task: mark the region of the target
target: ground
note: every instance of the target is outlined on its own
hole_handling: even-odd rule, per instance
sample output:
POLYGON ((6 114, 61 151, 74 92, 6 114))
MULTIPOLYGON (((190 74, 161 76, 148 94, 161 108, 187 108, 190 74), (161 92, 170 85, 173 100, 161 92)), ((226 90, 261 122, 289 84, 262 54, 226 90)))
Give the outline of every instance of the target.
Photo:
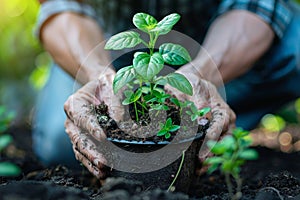
MULTIPOLYGON (((31 141, 30 128, 26 126, 16 127, 10 130, 14 138, 14 142, 1 154, 0 161, 8 160, 13 162, 20 166, 22 170, 22 174, 18 177, 9 177, 11 178, 0 177, 0 199, 104 199, 188 199, 201 199, 209 200, 228 199, 227 191, 223 176, 218 172, 211 175, 204 175, 195 177, 191 188, 188 194, 167 192, 159 189, 144 191, 141 183, 120 178, 109 178, 102 184, 89 173, 84 167, 80 170, 71 170, 64 166, 56 166, 47 168, 40 164, 31 150, 31 141)), ((244 166, 241 175, 243 178, 243 199, 269 200, 280 199, 300 199, 300 152, 284 153, 278 150, 257 146, 256 148, 260 156, 258 160, 249 162, 244 166)))

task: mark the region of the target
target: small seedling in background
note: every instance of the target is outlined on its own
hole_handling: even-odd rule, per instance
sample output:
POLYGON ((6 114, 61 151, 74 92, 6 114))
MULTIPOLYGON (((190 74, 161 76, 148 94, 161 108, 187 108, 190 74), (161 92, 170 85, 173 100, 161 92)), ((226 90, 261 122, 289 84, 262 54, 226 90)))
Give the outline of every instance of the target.
POLYGON ((198 110, 196 106, 192 103, 191 105, 190 103, 190 110, 186 111, 187 114, 191 116, 191 120, 194 121, 198 118, 201 117, 205 116, 205 115, 211 111, 211 108, 207 107, 201 108, 203 109, 198 110))
POLYGON ((170 138, 171 136, 170 132, 174 132, 178 130, 179 130, 180 126, 178 125, 173 125, 172 120, 171 118, 168 118, 165 123, 166 124, 160 123, 161 130, 160 128, 160 130, 157 134, 157 136, 165 136, 166 139, 170 138))
POLYGON ((214 171, 218 169, 224 174, 226 183, 228 188, 229 194, 232 200, 240 199, 242 195, 241 190, 242 184, 242 180, 240 176, 241 167, 245 162, 247 160, 254 160, 258 158, 258 153, 254 150, 249 148, 252 142, 249 136, 249 132, 244 130, 241 128, 235 128, 232 135, 225 136, 222 140, 218 142, 209 140, 207 144, 214 156, 205 160, 204 164, 209 164, 208 173, 212 173, 214 171), (231 181, 231 176, 233 177, 237 185, 235 195, 233 191, 233 185, 231 181))
MULTIPOLYGON (((15 113, 7 110, 5 106, 0 106, 0 152, 4 150, 13 140, 13 138, 8 134, 3 134, 6 132, 10 125, 12 121, 15 117, 15 113)), ((0 176, 18 176, 21 172, 20 168, 14 164, 9 162, 0 162, 0 176)))

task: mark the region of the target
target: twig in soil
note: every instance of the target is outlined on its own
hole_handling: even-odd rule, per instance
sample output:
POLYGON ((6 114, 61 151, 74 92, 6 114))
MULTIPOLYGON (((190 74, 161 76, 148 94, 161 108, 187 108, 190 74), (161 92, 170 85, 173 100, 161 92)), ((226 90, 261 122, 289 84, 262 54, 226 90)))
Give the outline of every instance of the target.
POLYGON ((173 187, 174 183, 175 183, 182 168, 184 162, 185 156, 185 149, 182 153, 182 158, 177 172, 172 182, 169 187, 168 186, 167 192, 171 191, 171 190, 173 187))
POLYGON ((275 193, 276 191, 276 193, 280 199, 280 200, 284 200, 284 198, 280 195, 280 191, 273 187, 265 187, 261 189, 258 191, 268 190, 266 189, 273 190, 275 193))

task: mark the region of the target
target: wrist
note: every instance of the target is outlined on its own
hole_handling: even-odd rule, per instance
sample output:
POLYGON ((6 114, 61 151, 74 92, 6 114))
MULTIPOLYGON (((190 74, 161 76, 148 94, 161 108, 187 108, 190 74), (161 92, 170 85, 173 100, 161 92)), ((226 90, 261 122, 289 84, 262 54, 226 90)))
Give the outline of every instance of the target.
POLYGON ((194 73, 196 73, 198 77, 198 78, 207 80, 217 86, 223 85, 223 80, 222 75, 219 69, 219 67, 221 64, 221 58, 222 56, 216 54, 210 53, 204 49, 202 49, 196 57, 193 62, 194 73))

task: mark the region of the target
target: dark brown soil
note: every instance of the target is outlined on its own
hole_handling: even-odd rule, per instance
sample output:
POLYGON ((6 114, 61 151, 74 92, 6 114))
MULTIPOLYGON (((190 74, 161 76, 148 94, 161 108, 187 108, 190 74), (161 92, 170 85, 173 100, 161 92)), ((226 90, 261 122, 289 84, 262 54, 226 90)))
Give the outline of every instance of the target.
MULTIPOLYGON (((135 119, 129 120, 121 123, 122 127, 118 127, 118 124, 109 116, 108 109, 104 103, 94 106, 94 111, 99 123, 101 127, 104 131, 109 139, 114 140, 123 140, 141 142, 151 142, 156 143, 174 141, 175 134, 176 136, 175 142, 180 142, 181 140, 188 139, 193 137, 198 138, 203 138, 209 126, 209 120, 206 118, 201 119, 200 123, 196 125, 196 122, 190 122, 190 119, 188 115, 184 115, 180 120, 179 110, 173 106, 170 106, 171 109, 166 113, 166 118, 159 113, 153 113, 155 121, 151 124, 148 124, 151 122, 149 114, 145 117, 144 121, 139 123, 143 125, 137 125, 134 121, 135 119), (187 131, 182 134, 177 133, 179 132, 171 132, 171 136, 168 140, 163 137, 158 137, 157 135, 149 136, 149 134, 153 134, 153 130, 159 130, 159 123, 165 121, 163 120, 170 117, 172 120, 174 125, 180 125, 182 119, 184 122, 181 123, 197 128, 197 134, 191 133, 187 131), (130 132, 130 134, 126 133, 130 132), (147 124, 147 126, 144 125, 147 124)), ((127 115, 132 117, 132 114, 127 115)))
MULTIPOLYGON (((8 160, 15 163, 21 167, 23 172, 19 177, 12 177, 8 178, 0 177, 0 199, 87 199, 102 199, 100 200, 120 199, 124 200, 135 199, 194 199, 211 200, 228 199, 227 191, 223 176, 217 172, 211 175, 195 176, 192 182, 192 186, 187 194, 173 193, 158 189, 143 191, 143 185, 139 182, 116 178, 107 179, 103 186, 84 168, 81 170, 74 170, 61 166, 56 166, 51 168, 47 168, 41 165, 37 160, 31 150, 31 140, 30 129, 23 126, 20 128, 16 128, 11 131, 15 140, 1 155, 0 161, 8 160)), ((243 178, 243 200, 253 200, 300 199, 300 153, 296 152, 288 154, 260 147, 255 149, 259 152, 260 158, 256 161, 247 162, 243 169, 241 175, 243 178)))

